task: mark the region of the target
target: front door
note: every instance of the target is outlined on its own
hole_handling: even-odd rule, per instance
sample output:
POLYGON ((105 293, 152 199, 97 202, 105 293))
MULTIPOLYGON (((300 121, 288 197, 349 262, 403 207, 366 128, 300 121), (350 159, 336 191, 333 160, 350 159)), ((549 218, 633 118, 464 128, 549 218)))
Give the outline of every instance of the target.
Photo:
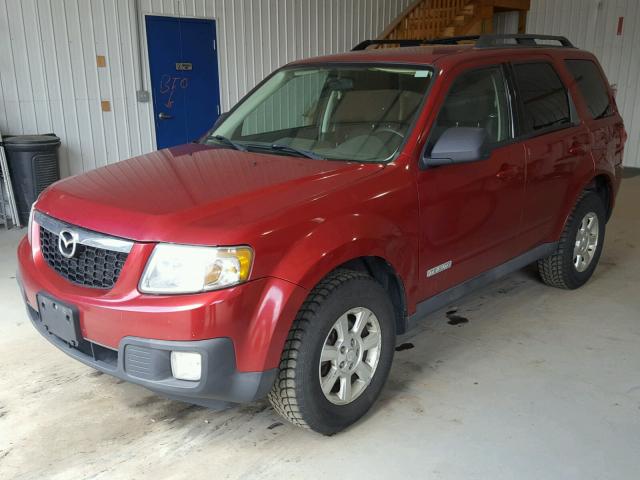
POLYGON ((218 68, 216 46, 216 28, 214 20, 166 17, 162 16, 146 16, 146 27, 153 101, 154 117, 157 145, 159 149, 187 143, 197 139, 211 127, 220 113, 220 100, 218 68))
POLYGON ((427 147, 427 155, 443 131, 453 128, 466 127, 485 128, 490 152, 489 157, 471 162, 428 168, 419 172, 418 185, 420 208, 420 254, 422 298, 426 298, 475 276, 514 257, 519 253, 514 241, 520 231, 525 179, 524 175, 525 153, 522 144, 514 143, 510 99, 502 65, 472 69, 460 74, 450 73, 455 79, 447 95, 431 130, 427 147))

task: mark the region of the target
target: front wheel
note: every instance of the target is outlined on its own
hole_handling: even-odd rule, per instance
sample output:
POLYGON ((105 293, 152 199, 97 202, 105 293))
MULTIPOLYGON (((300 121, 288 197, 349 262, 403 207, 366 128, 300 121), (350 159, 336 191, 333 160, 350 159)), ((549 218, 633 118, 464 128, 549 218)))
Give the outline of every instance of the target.
POLYGON ((281 359, 279 374, 269 395, 269 399, 275 410, 293 424, 328 435, 338 432, 352 424, 365 414, 376 400, 387 378, 393 358, 395 341, 394 310, 385 290, 372 277, 360 272, 348 270, 336 270, 324 279, 309 295, 292 326, 281 359))
POLYGON ((579 200, 567 221, 556 250, 553 254, 538 261, 538 270, 543 281, 550 286, 567 289, 575 289, 587 282, 592 275, 598 263, 602 250, 604 241, 606 218, 605 207, 601 198, 596 192, 586 191, 579 200))

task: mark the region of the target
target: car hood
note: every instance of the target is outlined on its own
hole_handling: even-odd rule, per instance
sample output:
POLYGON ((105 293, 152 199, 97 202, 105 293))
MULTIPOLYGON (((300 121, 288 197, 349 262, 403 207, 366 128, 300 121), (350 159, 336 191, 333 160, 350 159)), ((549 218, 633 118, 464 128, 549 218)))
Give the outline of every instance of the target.
POLYGON ((247 237, 246 229, 251 225, 280 217, 294 209, 304 212, 304 205, 328 195, 333 191, 383 169, 383 165, 309 159, 296 157, 246 152, 195 144, 191 144, 153 152, 59 181, 47 189, 38 200, 37 209, 46 214, 84 228, 139 241, 162 241, 199 244, 223 244, 247 237))

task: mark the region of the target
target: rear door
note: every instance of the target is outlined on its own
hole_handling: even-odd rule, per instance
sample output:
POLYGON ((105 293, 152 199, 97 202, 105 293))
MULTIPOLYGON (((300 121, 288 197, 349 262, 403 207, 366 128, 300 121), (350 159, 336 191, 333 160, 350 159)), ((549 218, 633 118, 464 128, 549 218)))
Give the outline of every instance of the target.
POLYGON ((426 150, 427 155, 440 136, 447 129, 461 127, 480 127, 486 130, 490 152, 487 158, 469 163, 446 165, 422 169, 418 175, 418 188, 420 207, 420 256, 423 298, 447 289, 514 257, 517 253, 513 240, 519 234, 524 188, 524 147, 514 142, 511 106, 512 101, 503 66, 494 65, 463 66, 446 74, 450 86, 429 134, 426 150))
POLYGON ((622 162, 622 146, 625 134, 621 118, 616 113, 611 95, 602 72, 598 65, 591 59, 566 59, 565 64, 576 84, 585 111, 584 114, 585 122, 592 134, 592 153, 596 164, 614 163, 619 166, 622 162))
POLYGON ((524 201, 522 234, 518 240, 519 247, 523 252, 545 242, 552 241, 556 226, 565 212, 568 199, 573 195, 571 185, 594 168, 590 153, 590 134, 585 125, 580 122, 571 97, 552 60, 546 56, 523 63, 516 63, 511 66, 515 81, 519 108, 519 137, 526 148, 526 192, 524 201))

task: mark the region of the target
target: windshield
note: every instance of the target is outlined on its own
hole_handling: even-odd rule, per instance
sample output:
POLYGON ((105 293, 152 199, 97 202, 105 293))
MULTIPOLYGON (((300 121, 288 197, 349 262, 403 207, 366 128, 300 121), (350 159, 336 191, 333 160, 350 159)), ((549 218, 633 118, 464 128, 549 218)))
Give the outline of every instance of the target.
POLYGON ((432 70, 426 67, 419 68, 395 66, 344 66, 328 65, 323 66, 286 68, 277 72, 249 96, 213 131, 204 139, 205 143, 246 150, 267 150, 274 153, 309 157, 370 162, 384 162, 393 159, 400 148, 432 79, 432 70))

